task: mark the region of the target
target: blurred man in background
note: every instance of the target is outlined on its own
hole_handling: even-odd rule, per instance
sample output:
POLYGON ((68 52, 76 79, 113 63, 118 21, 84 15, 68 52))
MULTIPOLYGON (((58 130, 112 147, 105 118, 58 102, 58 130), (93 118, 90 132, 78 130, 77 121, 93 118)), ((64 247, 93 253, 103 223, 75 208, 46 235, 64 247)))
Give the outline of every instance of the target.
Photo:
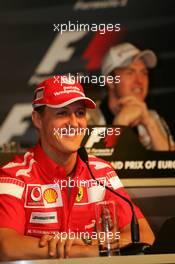
POLYGON ((88 115, 88 125, 121 125, 135 127, 140 141, 145 147, 147 149, 162 151, 175 150, 175 146, 173 138, 165 121, 159 116, 157 112, 153 110, 149 110, 145 102, 145 100, 149 91, 149 81, 148 68, 152 68, 156 66, 157 62, 157 58, 154 52, 150 50, 144 50, 142 51, 130 43, 124 43, 111 48, 110 49, 104 58, 102 65, 102 74, 106 76, 113 76, 113 81, 106 81, 107 91, 107 95, 102 102, 97 103, 97 108, 88 115), (120 82, 114 82, 120 77, 120 82))

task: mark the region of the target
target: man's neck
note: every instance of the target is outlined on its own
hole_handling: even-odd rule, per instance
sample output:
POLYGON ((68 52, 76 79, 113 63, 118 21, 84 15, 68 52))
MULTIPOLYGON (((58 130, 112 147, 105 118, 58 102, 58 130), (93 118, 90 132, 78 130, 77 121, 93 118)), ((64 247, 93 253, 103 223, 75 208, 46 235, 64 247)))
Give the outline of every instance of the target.
POLYGON ((59 165, 63 167, 65 167, 64 168, 66 172, 67 176, 72 177, 74 173, 76 165, 77 156, 77 152, 71 153, 64 153, 66 154, 61 153, 61 154, 57 151, 54 150, 47 147, 43 144, 41 144, 42 147, 45 153, 53 160, 59 165))

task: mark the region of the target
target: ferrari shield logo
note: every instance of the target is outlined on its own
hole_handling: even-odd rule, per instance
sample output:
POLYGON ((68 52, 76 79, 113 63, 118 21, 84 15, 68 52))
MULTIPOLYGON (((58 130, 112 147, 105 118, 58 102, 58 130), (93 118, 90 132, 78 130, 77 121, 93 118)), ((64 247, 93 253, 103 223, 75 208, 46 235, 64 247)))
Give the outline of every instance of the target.
POLYGON ((76 198, 76 202, 80 202, 82 200, 83 196, 83 189, 80 185, 76 198))

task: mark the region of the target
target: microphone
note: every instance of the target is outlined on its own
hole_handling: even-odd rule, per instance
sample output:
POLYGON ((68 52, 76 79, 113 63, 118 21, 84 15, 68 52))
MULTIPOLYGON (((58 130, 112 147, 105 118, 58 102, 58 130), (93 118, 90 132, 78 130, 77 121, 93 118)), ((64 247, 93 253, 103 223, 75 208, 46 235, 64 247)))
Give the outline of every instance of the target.
POLYGON ((132 244, 128 245, 122 248, 120 253, 124 255, 135 254, 141 251, 143 251, 144 246, 148 247, 148 244, 143 243, 139 243, 140 239, 139 230, 139 226, 137 218, 135 212, 134 207, 131 201, 122 195, 118 193, 106 185, 103 184, 96 179, 93 174, 89 165, 88 160, 88 155, 86 150, 85 147, 80 147, 78 150, 78 154, 82 161, 85 162, 85 163, 92 178, 94 180, 101 186, 113 193, 114 195, 119 197, 123 200, 128 203, 130 207, 132 212, 131 227, 131 236, 132 244), (132 246, 132 250, 131 248, 132 246))

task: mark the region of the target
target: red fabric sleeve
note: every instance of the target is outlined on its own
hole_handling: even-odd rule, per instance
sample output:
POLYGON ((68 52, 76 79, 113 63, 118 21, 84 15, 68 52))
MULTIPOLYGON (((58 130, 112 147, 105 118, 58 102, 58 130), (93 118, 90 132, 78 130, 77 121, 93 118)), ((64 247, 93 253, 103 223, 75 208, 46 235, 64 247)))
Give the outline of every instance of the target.
POLYGON ((25 224, 25 218, 24 201, 24 197, 25 183, 19 179, 15 178, 10 175, 6 174, 3 172, 1 177, 0 178, 0 228, 11 228, 15 230, 21 234, 24 234, 25 224))
POLYGON ((21 200, 10 195, 1 194, 0 197, 0 228, 11 228, 17 231, 18 233, 23 234, 24 234, 25 228, 25 213, 23 204, 22 200, 21 200))

